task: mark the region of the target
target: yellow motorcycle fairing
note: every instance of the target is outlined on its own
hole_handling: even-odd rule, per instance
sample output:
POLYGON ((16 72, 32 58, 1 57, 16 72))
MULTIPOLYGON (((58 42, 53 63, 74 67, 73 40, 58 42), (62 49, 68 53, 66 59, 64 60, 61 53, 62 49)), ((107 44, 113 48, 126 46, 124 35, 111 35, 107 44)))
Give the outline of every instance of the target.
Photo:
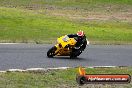
POLYGON ((63 36, 57 39, 57 44, 55 45, 57 49, 55 52, 56 55, 59 56, 69 56, 72 49, 70 48, 73 48, 75 45, 77 41, 73 38, 69 38, 66 34, 65 36, 63 36))

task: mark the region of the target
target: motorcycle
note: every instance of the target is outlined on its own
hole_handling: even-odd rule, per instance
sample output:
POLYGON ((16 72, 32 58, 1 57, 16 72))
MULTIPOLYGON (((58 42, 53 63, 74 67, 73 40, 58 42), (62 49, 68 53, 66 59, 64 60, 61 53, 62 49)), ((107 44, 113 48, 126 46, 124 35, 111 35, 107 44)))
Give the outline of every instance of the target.
MULTIPOLYGON (((51 58, 55 56, 70 56, 70 58, 74 58, 80 55, 82 53, 81 49, 80 51, 77 52, 79 53, 75 53, 74 54, 73 49, 75 46, 75 45, 77 42, 75 38, 70 38, 66 35, 64 36, 62 36, 57 39, 57 44, 48 50, 47 55, 47 57, 51 58)), ((87 41, 87 45, 89 42, 90 41, 87 41)))

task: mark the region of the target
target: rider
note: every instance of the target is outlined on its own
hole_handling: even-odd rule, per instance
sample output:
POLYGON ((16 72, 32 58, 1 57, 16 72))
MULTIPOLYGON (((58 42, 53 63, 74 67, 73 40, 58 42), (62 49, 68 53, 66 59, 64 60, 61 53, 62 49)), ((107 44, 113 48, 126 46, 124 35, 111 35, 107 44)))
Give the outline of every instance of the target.
POLYGON ((74 49, 75 51, 80 50, 81 50, 81 51, 85 49, 87 44, 87 40, 85 35, 83 31, 79 30, 81 31, 78 31, 76 34, 72 34, 66 35, 70 38, 74 38, 77 42, 74 49))

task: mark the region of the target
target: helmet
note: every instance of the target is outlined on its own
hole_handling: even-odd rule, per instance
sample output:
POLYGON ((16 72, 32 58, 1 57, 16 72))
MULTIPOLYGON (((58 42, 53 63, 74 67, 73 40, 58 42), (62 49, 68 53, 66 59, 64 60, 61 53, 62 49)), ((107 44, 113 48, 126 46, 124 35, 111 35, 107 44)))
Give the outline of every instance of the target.
POLYGON ((77 35, 83 37, 84 36, 84 32, 80 30, 80 31, 77 32, 77 35))

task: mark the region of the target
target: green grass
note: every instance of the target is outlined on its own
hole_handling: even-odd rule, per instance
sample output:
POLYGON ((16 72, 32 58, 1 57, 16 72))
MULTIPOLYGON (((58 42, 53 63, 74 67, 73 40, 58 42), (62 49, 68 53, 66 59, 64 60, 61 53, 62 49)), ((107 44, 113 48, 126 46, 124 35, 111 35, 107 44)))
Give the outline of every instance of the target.
POLYGON ((74 33, 78 30, 84 30, 86 34, 91 41, 115 41, 132 42, 132 29, 131 31, 132 26, 126 22, 118 22, 114 21, 110 22, 100 22, 96 21, 90 22, 86 22, 80 23, 82 22, 77 22, 71 21, 65 18, 58 17, 42 14, 38 12, 34 11, 17 9, 15 8, 6 8, 2 7, 1 9, 0 7, 0 40, 6 41, 17 42, 31 42, 37 41, 39 42, 51 40, 56 40, 56 38, 65 34, 74 33))
POLYGON ((131 9, 132 1, 132 0, 0 0, 0 5, 6 7, 24 8, 28 9, 32 9, 36 10, 41 9, 48 9, 52 10, 57 9, 62 9, 67 10, 65 9, 79 10, 83 10, 97 12, 105 12, 109 11, 114 12, 121 11, 126 12, 130 7, 131 9))
POLYGON ((52 5, 56 6, 71 7, 75 7, 73 6, 77 7, 81 7, 79 8, 86 7, 90 7, 87 5, 91 5, 96 6, 93 4, 102 4, 100 5, 105 4, 119 4, 126 5, 124 4, 128 5, 132 5, 132 1, 130 0, 9 0, 11 1, 7 0, 0 0, 1 4, 2 5, 6 5, 4 4, 9 5, 30 5, 34 4, 45 5, 52 5))
POLYGON ((33 12, 23 11, 25 10, 13 9, 1 8, 0 18, 1 18, 0 22, 1 28, 0 32, 1 40, 7 39, 11 40, 15 39, 13 40, 19 40, 21 41, 22 39, 26 40, 24 39, 31 40, 42 40, 40 39, 47 40, 45 39, 49 40, 50 38, 54 38, 61 35, 62 32, 63 33, 67 31, 69 31, 65 29, 71 27, 72 24, 64 20, 58 19, 51 17, 50 17, 33 12), (61 33, 57 33, 60 31, 61 33))
MULTIPOLYGON (((53 70, 46 72, 14 72, 0 73, 0 88, 57 88, 68 87, 74 88, 78 88, 78 84, 76 82, 76 76, 78 72, 78 70, 76 67, 75 69, 61 70, 53 70)), ((128 74, 132 75, 132 68, 130 67, 124 67, 122 68, 97 68, 91 69, 93 68, 87 68, 86 71, 87 74, 128 74)), ((131 82, 130 84, 112 84, 98 85, 92 84, 84 85, 83 87, 91 88, 91 87, 111 88, 118 88, 122 87, 131 88, 132 86, 131 82)))
POLYGON ((76 33, 76 31, 80 30, 84 30, 88 38, 92 43, 115 44, 131 44, 132 42, 132 23, 131 19, 132 19, 131 15, 132 5, 132 0, 70 0, 72 1, 66 0, 9 0, 0 0, 0 42, 10 42, 35 43, 53 43, 56 39, 58 37, 67 34, 72 33, 76 33), (91 20, 86 19, 89 18, 95 18, 91 20))

